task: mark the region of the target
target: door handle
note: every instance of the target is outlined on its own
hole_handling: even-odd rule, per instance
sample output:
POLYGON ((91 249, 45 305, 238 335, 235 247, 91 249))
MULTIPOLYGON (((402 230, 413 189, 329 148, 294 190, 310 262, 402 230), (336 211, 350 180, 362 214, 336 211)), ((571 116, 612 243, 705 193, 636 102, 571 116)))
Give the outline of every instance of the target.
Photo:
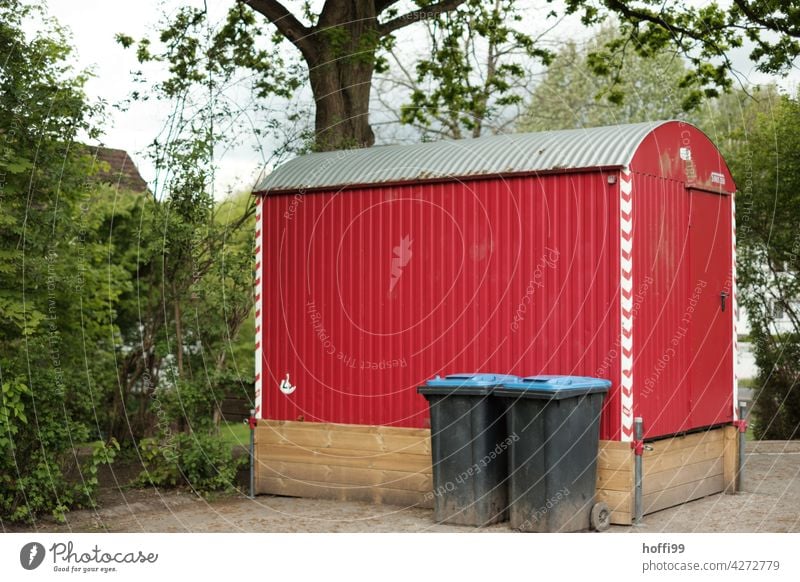
POLYGON ((724 291, 721 291, 720 293, 721 307, 721 311, 724 312, 725 310, 726 305, 726 301, 730 294, 724 291))

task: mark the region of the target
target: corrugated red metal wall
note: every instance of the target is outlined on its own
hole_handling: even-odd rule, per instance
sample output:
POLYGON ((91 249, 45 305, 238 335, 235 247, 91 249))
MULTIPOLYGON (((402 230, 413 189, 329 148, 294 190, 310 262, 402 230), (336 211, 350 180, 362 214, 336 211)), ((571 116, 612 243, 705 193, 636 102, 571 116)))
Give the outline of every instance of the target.
POLYGON ((707 137, 691 126, 677 122, 659 125, 640 145, 631 161, 633 210, 632 267, 624 281, 632 287, 632 348, 621 362, 622 316, 627 327, 631 316, 620 308, 621 269, 628 252, 620 243, 622 232, 619 183, 609 185, 608 174, 600 171, 357 188, 335 191, 266 196, 263 204, 262 273, 263 418, 416 427, 427 427, 427 405, 415 388, 434 375, 477 371, 521 374, 580 374, 610 379, 613 384, 601 421, 601 439, 621 439, 622 405, 630 422, 630 407, 619 396, 621 365, 633 379, 633 414, 644 418, 646 437, 657 437, 733 419, 733 309, 721 310, 720 293, 731 292, 731 200, 735 187, 722 157, 707 137), (698 279, 706 284, 697 292, 698 279))
MULTIPOLYGON (((427 426, 427 404, 415 388, 433 375, 468 371, 505 372, 527 375, 543 373, 593 375, 618 381, 619 335, 617 189, 601 172, 358 189, 335 192, 270 196, 265 198, 263 238, 263 331, 264 365, 264 418, 420 427, 427 426), (278 386, 287 376, 295 391, 285 395, 278 386)), ((603 438, 617 438, 620 406, 612 394, 603 421, 603 438)))
POLYGON ((691 252, 690 290, 694 308, 689 322, 692 356, 689 375, 691 379, 691 401, 690 426, 708 426, 733 420, 733 395, 730 387, 733 381, 733 353, 731 289, 731 197, 690 188, 689 194, 689 241, 691 252))
POLYGON ((651 134, 641 145, 633 161, 634 239, 633 249, 634 285, 637 291, 634 301, 634 414, 643 418, 645 437, 655 437, 731 421, 733 417, 733 308, 721 309, 720 292, 731 292, 731 197, 735 187, 724 160, 709 139, 694 127, 677 123, 664 126, 651 134), (704 198, 704 213, 693 198, 699 190, 704 198))
POLYGON ((690 413, 688 365, 691 360, 691 344, 686 327, 681 321, 689 305, 689 278, 690 256, 688 233, 688 199, 683 182, 674 181, 641 174, 633 174, 634 191, 639 194, 634 200, 634 275, 637 292, 634 299, 634 327, 636 331, 634 369, 634 380, 636 387, 634 405, 635 415, 643 417, 646 435, 669 434, 684 429, 690 413))

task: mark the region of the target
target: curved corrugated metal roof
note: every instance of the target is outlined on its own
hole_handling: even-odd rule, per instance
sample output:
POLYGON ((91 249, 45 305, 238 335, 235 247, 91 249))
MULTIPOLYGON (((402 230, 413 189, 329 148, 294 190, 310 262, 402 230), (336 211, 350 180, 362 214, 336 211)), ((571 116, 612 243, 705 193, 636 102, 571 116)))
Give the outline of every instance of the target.
POLYGON ((339 188, 347 186, 488 175, 500 175, 529 172, 623 166, 628 165, 640 143, 653 129, 667 122, 660 121, 624 125, 522 134, 498 135, 474 139, 452 140, 406 145, 396 145, 310 154, 298 157, 280 166, 259 182, 256 192, 283 191, 300 191, 325 188, 339 188))

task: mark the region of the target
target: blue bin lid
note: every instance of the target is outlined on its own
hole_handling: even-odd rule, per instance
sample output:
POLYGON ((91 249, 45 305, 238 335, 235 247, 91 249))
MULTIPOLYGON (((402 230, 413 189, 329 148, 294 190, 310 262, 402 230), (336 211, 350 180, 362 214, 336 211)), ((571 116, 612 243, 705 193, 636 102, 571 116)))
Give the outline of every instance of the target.
POLYGON ((485 396, 490 394, 494 388, 509 383, 517 383, 521 381, 521 377, 505 374, 475 373, 448 374, 445 378, 438 376, 427 381, 425 385, 418 388, 419 393, 428 396, 454 395, 469 396, 485 396))
POLYGON ((518 383, 523 379, 518 376, 505 374, 475 373, 463 373, 459 374, 452 374, 445 377, 437 376, 427 381, 426 386, 446 386, 450 387, 465 386, 494 386, 509 383, 518 383))
POLYGON ((595 393, 607 392, 611 385, 611 381, 590 377, 559 375, 537 375, 522 378, 518 381, 505 382, 495 393, 502 396, 512 396, 559 399, 595 393))
POLYGON ((521 378, 517 381, 504 382, 504 387, 511 388, 555 391, 565 389, 588 388, 602 387, 611 388, 611 382, 607 380, 590 377, 559 375, 538 375, 521 378))

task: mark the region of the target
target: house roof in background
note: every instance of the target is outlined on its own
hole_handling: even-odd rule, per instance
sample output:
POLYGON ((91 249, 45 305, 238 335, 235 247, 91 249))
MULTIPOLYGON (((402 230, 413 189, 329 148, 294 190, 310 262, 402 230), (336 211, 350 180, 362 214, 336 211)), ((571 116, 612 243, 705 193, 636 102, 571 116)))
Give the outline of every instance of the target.
POLYGON ((98 181, 109 183, 119 188, 135 192, 149 192, 149 187, 140 174, 135 164, 127 152, 123 150, 96 146, 87 146, 95 162, 95 166, 98 170, 94 177, 98 181), (101 167, 102 163, 108 164, 108 169, 101 167))

